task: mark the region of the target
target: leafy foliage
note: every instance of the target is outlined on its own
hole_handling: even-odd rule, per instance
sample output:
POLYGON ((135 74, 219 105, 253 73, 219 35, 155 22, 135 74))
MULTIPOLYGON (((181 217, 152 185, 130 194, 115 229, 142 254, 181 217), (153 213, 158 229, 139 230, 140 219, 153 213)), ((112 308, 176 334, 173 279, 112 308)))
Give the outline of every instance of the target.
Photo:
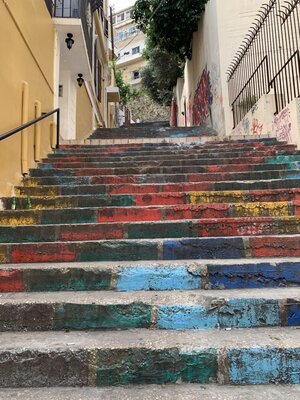
POLYGON ((119 89, 120 93, 120 104, 126 107, 129 102, 130 101, 138 96, 139 92, 138 90, 132 88, 130 84, 124 82, 121 71, 117 70, 115 74, 116 84, 119 89))
POLYGON ((182 75, 183 65, 177 57, 157 48, 147 50, 147 56, 148 62, 146 66, 141 70, 142 84, 151 99, 161 105, 165 106, 170 105, 173 94, 173 88, 176 84, 178 77, 182 75))
POLYGON ((133 120, 137 120, 138 118, 141 122, 160 121, 165 121, 169 120, 170 108, 162 106, 157 103, 150 98, 147 93, 141 90, 137 98, 134 99, 129 102, 128 106, 131 111, 133 120))
POLYGON ((186 57, 191 58, 192 48, 192 38, 193 34, 197 29, 199 17, 204 10, 207 0, 137 0, 133 9, 133 17, 141 30, 147 35, 150 48, 159 48, 178 57, 183 61, 186 57))

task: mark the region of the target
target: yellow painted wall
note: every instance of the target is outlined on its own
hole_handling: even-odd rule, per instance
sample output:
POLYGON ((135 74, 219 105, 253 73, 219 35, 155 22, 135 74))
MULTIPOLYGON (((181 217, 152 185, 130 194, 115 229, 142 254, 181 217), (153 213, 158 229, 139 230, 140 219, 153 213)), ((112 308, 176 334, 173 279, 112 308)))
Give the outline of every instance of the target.
MULTIPOLYGON (((0 52, 1 56, 0 71, 1 89, 0 94, 0 134, 21 125, 22 81, 29 82, 29 119, 34 119, 34 102, 38 99, 41 103, 43 112, 52 110, 54 101, 53 86, 54 44, 54 30, 51 18, 43 0, 0 0, 0 52)), ((12 195, 13 185, 20 183, 21 177, 21 133, 0 142, 0 195, 12 195)), ((50 120, 42 123, 42 157, 50 151, 50 120)), ((29 129, 29 150, 28 155, 29 167, 35 167, 33 154, 34 148, 33 129, 29 129)))
POLYGON ((90 101, 84 84, 80 89, 78 86, 77 93, 76 126, 76 139, 79 140, 86 139, 92 131, 92 115, 93 115, 91 102, 90 101))

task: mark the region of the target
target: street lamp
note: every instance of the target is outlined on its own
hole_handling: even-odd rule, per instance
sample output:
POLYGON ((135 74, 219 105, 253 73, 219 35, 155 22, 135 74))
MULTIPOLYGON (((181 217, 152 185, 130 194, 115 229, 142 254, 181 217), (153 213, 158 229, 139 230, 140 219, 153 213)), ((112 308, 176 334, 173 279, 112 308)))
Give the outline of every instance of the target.
POLYGON ((65 40, 68 49, 71 50, 72 47, 74 43, 73 36, 73 34, 72 33, 68 33, 67 36, 67 38, 65 40))
POLYGON ((82 87, 83 83, 84 83, 83 74, 79 73, 78 76, 77 80, 79 87, 82 87))

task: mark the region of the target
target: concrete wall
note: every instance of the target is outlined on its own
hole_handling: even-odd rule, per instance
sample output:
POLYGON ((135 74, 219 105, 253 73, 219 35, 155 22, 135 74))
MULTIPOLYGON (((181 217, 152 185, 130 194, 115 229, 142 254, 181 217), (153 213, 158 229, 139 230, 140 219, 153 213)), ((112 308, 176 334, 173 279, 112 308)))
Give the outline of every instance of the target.
POLYGON ((217 130, 220 136, 229 135, 233 126, 232 114, 228 99, 228 92, 226 71, 235 53, 246 33, 263 1, 264 0, 210 0, 206 6, 205 12, 199 20, 198 31, 194 33, 193 42, 193 53, 192 60, 187 61, 184 73, 184 85, 181 98, 177 98, 177 103, 179 107, 178 117, 180 126, 184 126, 185 120, 182 116, 182 112, 186 111, 187 126, 205 123, 217 130))
MULTIPOLYGON (((1 86, 0 99, 0 109, 1 133, 21 125, 22 89, 22 82, 26 81, 29 86, 29 101, 28 118, 32 120, 35 116, 34 111, 34 101, 39 100, 42 106, 42 111, 51 111, 54 107, 53 71, 54 67, 54 30, 51 18, 43 0, 26 0, 26 2, 18 0, 0 0, 0 14, 1 18, 0 31, 0 52, 1 56, 0 71, 1 86)), ((0 195, 12 194, 13 186, 19 183, 22 177, 21 164, 21 133, 5 140, 0 143, 0 195)), ((46 155, 50 150, 50 138, 49 121, 42 123, 42 137, 41 154, 46 155)), ((34 139, 33 129, 29 129, 28 136, 29 140, 28 161, 29 167, 35 167, 33 152, 34 139)))
POLYGON ((262 97, 245 116, 242 120, 232 132, 232 138, 239 138, 242 136, 251 136, 256 137, 265 136, 276 137, 278 140, 286 142, 290 144, 296 144, 300 150, 300 99, 296 98, 291 102, 284 109, 274 116, 275 110, 274 94, 269 94, 262 97))
POLYGON ((76 128, 76 139, 79 140, 86 139, 92 131, 93 127, 93 115, 92 106, 88 95, 86 89, 85 85, 81 86, 83 87, 77 89, 77 105, 76 128))

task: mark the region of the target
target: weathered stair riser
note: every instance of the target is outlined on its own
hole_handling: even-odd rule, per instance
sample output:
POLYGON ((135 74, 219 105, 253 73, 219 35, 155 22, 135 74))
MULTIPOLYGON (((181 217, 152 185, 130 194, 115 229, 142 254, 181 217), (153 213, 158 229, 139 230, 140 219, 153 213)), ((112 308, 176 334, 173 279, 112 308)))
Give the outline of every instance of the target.
MULTIPOLYGON (((144 385, 182 382, 199 384, 195 398, 199 398, 199 385, 221 384, 234 400, 235 392, 225 385, 300 384, 300 293, 300 156, 295 147, 272 139, 263 139, 221 142, 215 141, 212 132, 202 132, 196 144, 197 128, 177 130, 148 126, 142 128, 122 129, 123 138, 119 140, 116 131, 102 131, 105 144, 101 144, 98 130, 86 144, 65 145, 42 161, 15 191, 16 198, 3 198, 0 214, 0 338, 0 388, 28 387, 144 385)), ((280 399, 287 398, 285 388, 279 387, 280 399)), ((266 386, 265 399, 275 389, 266 386)), ((249 388, 252 398, 259 392, 249 388)), ((30 390, 24 400, 33 398, 30 390)), ((3 392, 8 396, 18 392, 3 392)), ((98 391, 100 398, 106 391, 98 391)), ((112 393, 110 398, 121 397, 112 393)))

